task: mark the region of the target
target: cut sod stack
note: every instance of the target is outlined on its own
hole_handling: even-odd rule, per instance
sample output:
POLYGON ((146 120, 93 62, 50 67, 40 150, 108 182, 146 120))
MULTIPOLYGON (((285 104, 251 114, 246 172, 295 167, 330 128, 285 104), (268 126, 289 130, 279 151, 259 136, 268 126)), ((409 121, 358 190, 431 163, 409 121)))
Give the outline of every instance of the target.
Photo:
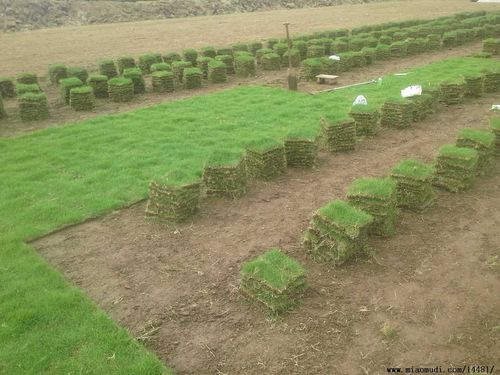
POLYGON ((14 97, 16 96, 14 81, 10 78, 4 77, 0 77, 0 94, 3 98, 14 97))
POLYGON ((351 107, 349 114, 355 121, 356 131, 356 135, 373 135, 377 133, 378 123, 380 116, 378 109, 376 107, 369 105, 355 105, 351 107))
POLYGON ((257 64, 261 64, 261 60, 263 56, 270 53, 274 53, 274 50, 273 50, 269 48, 263 48, 256 51, 256 56, 255 54, 257 64))
POLYGON ((108 81, 108 88, 109 98, 114 102, 128 102, 133 100, 134 94, 134 84, 132 80, 128 78, 119 77, 117 78, 113 78, 108 81))
POLYGON ((152 64, 156 63, 161 62, 161 56, 159 60, 158 58, 155 54, 149 53, 140 56, 138 62, 138 66, 144 74, 149 74, 151 73, 150 69, 152 64))
POLYGON ((26 121, 41 120, 48 118, 49 114, 47 100, 47 96, 43 93, 25 93, 18 98, 19 107, 20 115, 22 121, 26 121))
POLYGON ((267 71, 280 70, 281 64, 281 57, 276 53, 270 53, 263 55, 260 61, 261 63, 262 69, 267 71))
POLYGON ((471 186, 477 173, 478 152, 472 148, 460 147, 453 145, 444 145, 439 148, 435 164, 435 171, 433 184, 437 186, 453 192, 464 190, 471 186))
POLYGON ((203 71, 199 68, 194 67, 192 68, 185 68, 183 72, 185 88, 187 89, 191 89, 200 88, 202 85, 203 71))
POLYGON ((368 231, 372 234, 382 236, 392 236, 395 232, 395 228, 398 218, 399 212, 397 206, 396 183, 389 178, 363 178, 353 181, 348 190, 347 195, 349 201, 356 207, 365 211, 373 216, 374 220, 368 231))
POLYGON ((181 55, 179 53, 175 52, 168 52, 163 55, 163 61, 166 63, 171 64, 175 61, 181 61, 182 59, 181 55))
POLYGON ((498 117, 492 117, 490 120, 490 128, 493 133, 495 136, 495 155, 500 158, 500 116, 498 117))
POLYGON ((188 48, 190 49, 184 49, 183 54, 184 60, 191 63, 193 67, 195 67, 197 63, 198 53, 196 50, 188 48))
POLYGON ((197 58, 197 67, 201 70, 203 74, 203 78, 206 79, 208 78, 208 66, 210 62, 210 61, 214 60, 212 58, 204 56, 201 56, 197 58))
POLYGON ((255 57, 257 50, 264 48, 262 42, 254 41, 255 42, 250 42, 248 45, 248 51, 254 55, 255 57))
POLYGON ((392 169, 391 173, 391 177, 396 183, 397 206, 406 208, 417 211, 422 211, 433 205, 435 198, 435 194, 432 185, 432 180, 434 171, 433 167, 417 160, 409 159, 402 162, 392 169))
POLYGON ((2 96, 0 94, 0 119, 2 119, 6 117, 7 116, 6 112, 4 108, 2 96))
POLYGON ((238 76, 243 77, 247 77, 256 75, 255 74, 255 60, 253 56, 241 55, 237 55, 234 60, 235 72, 238 76))
POLYGON ((492 92, 496 92, 500 90, 500 71, 495 71, 497 72, 491 72, 485 73, 484 78, 484 92, 490 93, 492 92))
POLYGON ((490 38, 483 41, 483 52, 491 53, 493 55, 499 55, 500 53, 500 39, 499 39, 490 38))
POLYGON ((216 57, 216 60, 223 62, 226 66, 226 74, 233 74, 235 73, 234 66, 234 59, 232 55, 220 55, 216 57))
POLYGON ((89 86, 91 86, 93 89, 95 97, 100 98, 107 98, 108 96, 108 77, 104 75, 100 75, 96 74, 89 76, 89 77, 87 82, 89 86))
POLYGON ((400 98, 393 98, 387 100, 383 105, 381 109, 381 125, 388 127, 405 128, 410 127, 413 121, 413 113, 414 103, 408 99, 400 98))
POLYGON ((146 217, 157 219, 169 223, 176 223, 184 221, 193 216, 198 210, 201 192, 201 182, 196 178, 189 178, 181 172, 173 172, 167 176, 153 180, 149 185, 149 198, 146 209, 146 217))
POLYGON ((169 71, 157 71, 152 73, 152 84, 153 92, 157 92, 161 93, 168 92, 174 92, 174 76, 173 72, 169 71))
POLYGON ((85 68, 77 67, 70 67, 68 68, 67 69, 67 73, 68 77, 75 77, 79 79, 83 82, 86 82, 88 78, 88 73, 86 69, 85 68))
POLYGON ((425 93, 420 94, 422 95, 415 95, 408 98, 414 105, 413 108, 413 121, 420 121, 426 118, 429 114, 433 113, 433 109, 435 108, 435 100, 432 95, 425 93))
POLYGON ((227 81, 226 69, 226 65, 224 62, 217 60, 213 60, 209 62, 208 67, 208 77, 210 82, 213 83, 223 83, 227 81))
POLYGON ((376 60, 387 60, 391 58, 391 50, 389 45, 381 44, 380 44, 375 48, 375 52, 376 60))
POLYGON ((184 69, 190 68, 192 67, 192 63, 191 62, 183 61, 174 61, 172 64, 172 71, 177 82, 182 82, 182 81, 184 74, 184 69))
POLYGON ((457 147, 465 147, 475 149, 478 153, 477 171, 479 175, 488 173, 492 164, 495 151, 495 136, 492 132, 479 130, 468 128, 464 128, 459 131, 456 143, 457 147))
POLYGON ((15 86, 15 91, 17 96, 30 92, 31 93, 39 93, 41 92, 40 88, 38 84, 27 84, 17 83, 15 86))
POLYGON ((314 166, 316 162, 318 153, 317 131, 308 128, 306 129, 289 132, 284 142, 287 167, 310 168, 314 166))
POLYGON ((135 68, 136 66, 135 60, 133 57, 127 56, 121 56, 117 61, 118 69, 120 74, 123 74, 123 71, 128 68, 135 68))
POLYGON ((246 163, 248 174, 249 176, 266 180, 269 180, 286 172, 286 160, 284 144, 274 139, 268 138, 257 140, 249 143, 246 149, 246 163))
POLYGON ((38 85, 38 78, 36 74, 32 73, 20 73, 16 78, 17 83, 24 84, 34 84, 38 85))
POLYGON ((449 105, 453 105, 462 103, 465 92, 466 86, 464 81, 445 81, 440 84, 440 101, 445 104, 449 105))
POLYGON ((151 65, 151 69, 150 67, 152 73, 159 71, 171 71, 171 65, 163 62, 161 63, 156 63, 151 65))
POLYGON ((203 173, 203 181, 205 185, 208 196, 237 198, 243 196, 246 191, 246 184, 247 180, 244 159, 239 151, 219 151, 212 154, 207 161, 203 173))
POLYGON ((475 75, 466 75, 464 78, 466 86, 465 91, 465 96, 470 97, 481 97, 483 93, 483 84, 484 76, 480 75, 481 74, 477 74, 475 75))
POLYGON ((83 82, 79 79, 75 77, 72 77, 68 78, 62 79, 59 81, 61 96, 65 104, 69 104, 70 100, 70 93, 71 89, 78 87, 83 86, 83 82))
POLYGON ((77 87, 70 90, 70 105, 74 110, 79 111, 92 110, 95 106, 95 100, 94 93, 92 87, 88 86, 80 86, 82 87, 77 87))
POLYGON ((320 59, 318 58, 309 58, 302 61, 300 71, 300 78, 308 81, 316 79, 316 75, 321 74, 322 69, 323 65, 320 59))
POLYGON ((65 65, 61 64, 54 64, 49 66, 49 77, 50 81, 52 84, 57 85, 61 79, 67 78, 67 68, 65 65))
POLYGON ((429 51, 433 51, 440 50, 441 48, 441 36, 438 34, 429 34, 427 37, 428 41, 427 42, 427 48, 429 51))
MULTIPOLYGON (((300 52, 299 50, 294 48, 290 50, 291 62, 292 67, 297 67, 300 65, 301 59, 300 52)), ((289 61, 289 53, 290 52, 286 51, 283 56, 282 59, 282 64, 284 67, 288 67, 289 61)))
POLYGON ((307 44, 306 42, 301 40, 298 40, 293 42, 293 48, 299 50, 300 60, 303 60, 307 58, 307 44))
POLYGON ((99 62, 99 70, 100 74, 105 76, 109 79, 118 76, 118 74, 116 66, 113 60, 109 59, 110 60, 103 60, 99 62))
POLYGON ((144 93, 146 88, 145 81, 143 74, 143 71, 139 68, 126 68, 123 73, 123 77, 132 80, 134 88, 134 93, 137 94, 144 93))
POLYGON ((366 251, 367 247, 367 240, 369 228, 373 222, 373 217, 369 214, 361 210, 342 200, 335 200, 322 207, 315 213, 305 234, 304 239, 304 245, 306 250, 314 260, 321 262, 328 262, 334 265, 341 265, 351 258, 366 251))
POLYGON ((407 43, 403 41, 396 41, 390 45, 390 53, 391 57, 397 58, 406 56, 407 54, 407 43))
POLYGON ((323 117, 321 121, 323 135, 326 142, 326 145, 330 152, 347 151, 354 150, 356 145, 356 124, 353 119, 337 120, 331 121, 323 117))
POLYGON ((306 271, 297 261, 289 257, 278 249, 270 249, 270 250, 253 260, 243 264, 241 271, 241 278, 240 289, 243 294, 252 301, 264 305, 269 311, 272 316, 281 314, 293 308, 299 304, 300 300, 307 288, 306 277, 306 271))

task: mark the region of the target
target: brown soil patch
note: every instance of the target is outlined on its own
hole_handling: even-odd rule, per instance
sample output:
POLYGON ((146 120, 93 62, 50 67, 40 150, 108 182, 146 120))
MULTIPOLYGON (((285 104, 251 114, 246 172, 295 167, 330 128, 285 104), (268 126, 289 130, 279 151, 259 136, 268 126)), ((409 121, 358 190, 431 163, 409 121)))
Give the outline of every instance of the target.
POLYGON ((189 223, 172 228, 144 221, 144 203, 56 233, 34 242, 41 254, 91 297, 118 322, 127 328, 180 374, 385 374, 387 366, 443 366, 480 364, 499 365, 500 341, 500 281, 498 228, 500 224, 500 165, 496 165, 494 173, 479 180, 471 190, 458 194, 439 192, 437 206, 422 214, 403 212, 396 236, 390 239, 371 239, 378 255, 373 259, 361 259, 337 270, 316 263, 306 257, 300 241, 312 212, 333 198, 342 198, 346 188, 353 179, 363 176, 380 176, 401 159, 412 157, 430 162, 437 147, 454 140, 457 130, 465 126, 484 128, 493 96, 489 96, 460 107, 449 108, 406 130, 383 129, 377 137, 360 141, 357 152, 331 155, 322 153, 318 168, 311 171, 292 170, 275 182, 254 182, 245 197, 235 201, 215 200, 204 203, 199 214, 189 223), (276 245, 301 261, 309 271, 310 289, 301 306, 278 321, 269 321, 261 310, 242 301, 238 292, 238 277, 241 263, 276 245), (394 339, 385 339, 379 331, 386 322, 398 332, 394 339))
POLYGON ((464 0, 413 0, 403 1, 348 5, 308 9, 284 10, 165 20, 47 29, 7 34, 0 34, 2 45, 2 53, 0 57, 1 74, 9 76, 25 71, 32 71, 45 76, 49 64, 59 62, 74 66, 91 66, 96 64, 99 59, 114 57, 125 54, 137 55, 150 51, 163 52, 191 47, 196 48, 208 45, 220 46, 241 41, 261 40, 271 37, 284 37, 283 21, 292 22, 292 33, 297 34, 342 27, 352 28, 361 25, 416 18, 427 19, 465 11, 490 10, 500 10, 500 4, 479 4, 464 0))
MULTIPOLYGON (((41 79, 41 85, 49 100, 50 118, 43 121, 25 122, 21 121, 18 111, 18 104, 16 99, 4 99, 4 104, 8 117, 0 122, 0 137, 9 137, 49 127, 63 126, 70 122, 80 121, 107 114, 113 114, 163 103, 211 93, 242 85, 254 84, 281 87, 286 87, 286 69, 276 72, 267 72, 259 71, 256 77, 244 79, 229 75, 229 81, 224 84, 208 84, 205 80, 203 88, 194 90, 179 89, 173 93, 163 94, 153 93, 150 86, 147 87, 148 93, 137 95, 131 103, 114 103, 106 99, 97 99, 95 109, 87 112, 76 112, 62 101, 58 88, 47 83, 46 79, 41 79)), ((482 43, 479 42, 465 46, 388 61, 379 61, 369 66, 341 74, 338 85, 346 85, 379 77, 388 74, 441 60, 447 58, 469 55, 482 49, 482 43)), ((314 82, 300 82, 299 91, 308 92, 329 88, 331 86, 319 85, 314 82)), ((147 84, 149 85, 151 80, 147 79, 147 84)))

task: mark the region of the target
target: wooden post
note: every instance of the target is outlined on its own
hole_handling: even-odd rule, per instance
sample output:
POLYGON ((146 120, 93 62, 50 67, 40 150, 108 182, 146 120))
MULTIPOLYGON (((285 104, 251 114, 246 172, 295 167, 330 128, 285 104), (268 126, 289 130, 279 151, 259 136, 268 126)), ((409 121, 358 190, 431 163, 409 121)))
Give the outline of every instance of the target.
POLYGON ((298 80, 292 66, 291 45, 291 41, 289 31, 289 27, 290 23, 289 22, 285 22, 283 23, 284 25, 286 30, 286 34, 288 49, 287 47, 288 53, 288 65, 287 76, 288 86, 289 90, 296 91, 298 90, 298 80))

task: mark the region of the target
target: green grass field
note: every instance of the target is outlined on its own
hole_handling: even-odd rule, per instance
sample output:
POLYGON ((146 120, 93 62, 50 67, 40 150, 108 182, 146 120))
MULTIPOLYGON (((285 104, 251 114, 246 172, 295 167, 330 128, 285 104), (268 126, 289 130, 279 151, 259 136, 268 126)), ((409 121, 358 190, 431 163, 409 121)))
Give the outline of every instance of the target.
POLYGON ((160 374, 167 371, 156 357, 138 344, 80 291, 72 286, 25 242, 64 226, 82 221, 145 198, 150 180, 176 170, 184 171, 176 184, 200 177, 204 163, 217 150, 227 150, 227 156, 243 152, 245 146, 269 138, 282 139, 289 134, 319 132, 321 115, 340 119, 345 118, 355 97, 360 94, 366 95, 370 104, 380 106, 387 97, 398 95, 399 90, 411 84, 436 85, 441 81, 500 67, 500 60, 467 58, 445 61, 414 70, 405 76, 387 76, 380 83, 315 96, 262 87, 244 87, 121 114, 103 117, 0 141, 0 373, 13 374, 160 374))

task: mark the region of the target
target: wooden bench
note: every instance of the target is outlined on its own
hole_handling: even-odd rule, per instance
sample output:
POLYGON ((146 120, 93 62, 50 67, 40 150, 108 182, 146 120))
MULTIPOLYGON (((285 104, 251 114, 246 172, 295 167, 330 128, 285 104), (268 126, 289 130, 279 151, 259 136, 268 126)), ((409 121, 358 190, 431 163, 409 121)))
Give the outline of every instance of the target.
POLYGON ((328 84, 332 85, 337 83, 337 78, 340 77, 336 75, 320 74, 318 75, 316 75, 317 83, 320 84, 328 84))

